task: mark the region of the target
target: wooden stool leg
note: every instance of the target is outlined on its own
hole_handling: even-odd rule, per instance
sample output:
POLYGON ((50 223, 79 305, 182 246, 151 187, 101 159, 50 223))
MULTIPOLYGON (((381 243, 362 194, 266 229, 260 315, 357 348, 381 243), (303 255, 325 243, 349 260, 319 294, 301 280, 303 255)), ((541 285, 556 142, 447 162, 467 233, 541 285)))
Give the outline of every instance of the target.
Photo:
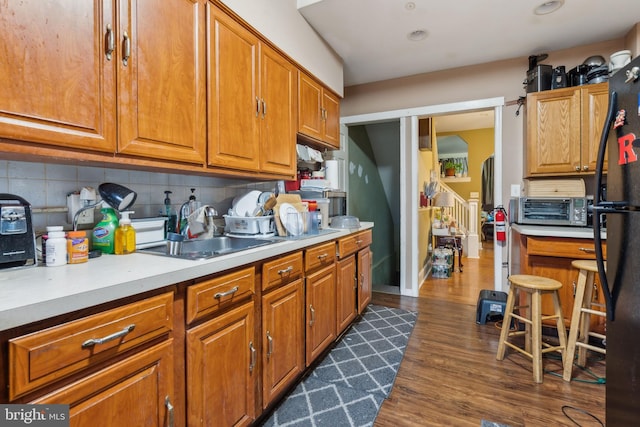
POLYGON ((507 301, 503 318, 502 326, 496 358, 498 360, 502 360, 504 359, 506 347, 505 342, 507 341, 512 317, 511 316, 514 307, 515 299, 515 287, 512 285, 507 298, 507 301))
MULTIPOLYGON (((592 300, 595 272, 588 271, 587 275, 583 300, 582 307, 590 309, 592 300)), ((588 312, 583 312, 580 319, 580 331, 578 340, 588 345, 589 338, 591 314, 588 312)), ((578 349, 578 357, 577 364, 582 367, 586 366, 587 347, 579 346, 578 349)))
POLYGON ((531 294, 531 307, 532 333, 532 337, 531 341, 533 361, 533 375, 535 383, 543 383, 542 355, 542 341, 541 337, 542 333, 541 310, 541 295, 540 291, 534 290, 531 294))
MULTIPOLYGON (((527 319, 532 320, 533 311, 532 304, 532 292, 525 291, 525 305, 522 309, 520 314, 527 319)), ((524 347, 526 352, 532 355, 532 323, 525 323, 525 343, 524 347)))
POLYGON ((581 269, 579 272, 575 295, 569 335, 567 345, 566 355, 563 370, 563 379, 566 381, 570 381, 572 372, 573 362, 575 357, 576 343, 580 329, 580 323, 582 311, 581 310, 584 304, 585 288, 587 280, 587 271, 581 269))
POLYGON ((559 344, 562 349, 561 353, 563 365, 564 368, 564 363, 567 359, 567 337, 562 308, 560 301, 559 294, 556 290, 552 293, 554 308, 554 313, 556 317, 556 322, 558 334, 559 344))

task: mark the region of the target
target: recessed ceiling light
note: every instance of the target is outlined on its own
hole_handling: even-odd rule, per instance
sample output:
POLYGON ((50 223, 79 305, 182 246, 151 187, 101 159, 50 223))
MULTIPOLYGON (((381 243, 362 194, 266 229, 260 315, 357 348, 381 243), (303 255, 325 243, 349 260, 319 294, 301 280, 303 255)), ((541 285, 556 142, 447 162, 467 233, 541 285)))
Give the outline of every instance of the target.
POLYGON ((411 32, 407 35, 407 38, 412 41, 419 41, 424 40, 427 36, 428 34, 426 30, 420 29, 419 30, 415 30, 411 32))
POLYGON ((533 10, 536 15, 544 15, 549 14, 554 12, 563 6, 565 0, 551 0, 546 2, 545 2, 540 5, 533 10))
POLYGON ((410 1, 405 4, 405 8, 408 10, 414 10, 416 6, 415 7, 415 3, 410 1))

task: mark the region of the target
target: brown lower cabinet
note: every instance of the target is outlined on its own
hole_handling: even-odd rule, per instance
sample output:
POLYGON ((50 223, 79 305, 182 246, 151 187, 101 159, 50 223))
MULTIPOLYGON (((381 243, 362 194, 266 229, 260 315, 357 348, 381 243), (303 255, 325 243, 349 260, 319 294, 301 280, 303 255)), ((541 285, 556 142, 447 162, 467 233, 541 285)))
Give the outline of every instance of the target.
POLYGON ((126 425, 164 426, 242 426, 254 424, 292 388, 310 365, 332 345, 370 301, 371 231, 367 231, 204 277, 0 333, 0 344, 5 351, 0 353, 0 363, 8 368, 0 374, 0 403, 62 403, 70 405, 71 425, 75 427, 126 425))
POLYGON ((250 301, 230 311, 188 330, 186 334, 187 352, 187 376, 189 384, 187 388, 188 425, 201 425, 206 426, 221 425, 230 426, 250 424, 256 418, 255 397, 255 385, 257 377, 257 351, 254 334, 254 302, 250 301))
POLYGON ((338 260, 336 266, 337 272, 336 307, 336 312, 337 316, 336 320, 337 334, 341 334, 351 323, 356 317, 358 313, 357 302, 357 294, 358 286, 356 274, 356 261, 355 256, 351 255, 344 259, 338 260))
MULTIPOLYGON (((595 259, 595 248, 593 239, 570 238, 543 236, 535 236, 523 235, 514 231, 514 245, 518 245, 519 257, 519 273, 543 276, 557 280, 564 285, 559 292, 560 301, 566 326, 569 328, 572 314, 578 277, 578 270, 571 265, 573 260, 584 259, 595 259)), ((605 328, 605 318, 598 316, 591 316, 591 329, 603 333, 605 328)), ((594 286, 593 298, 595 302, 604 304, 604 299, 598 278, 596 276, 594 286)), ((542 314, 553 314, 553 304, 550 296, 544 295, 542 301, 542 314)), ((606 259, 606 245, 602 249, 606 259)))
POLYGON ((88 426, 109 427, 118 425, 143 426, 161 426, 170 425, 169 420, 173 418, 173 363, 172 342, 169 340, 115 364, 105 369, 28 403, 41 404, 65 403, 70 405, 70 426, 88 426))

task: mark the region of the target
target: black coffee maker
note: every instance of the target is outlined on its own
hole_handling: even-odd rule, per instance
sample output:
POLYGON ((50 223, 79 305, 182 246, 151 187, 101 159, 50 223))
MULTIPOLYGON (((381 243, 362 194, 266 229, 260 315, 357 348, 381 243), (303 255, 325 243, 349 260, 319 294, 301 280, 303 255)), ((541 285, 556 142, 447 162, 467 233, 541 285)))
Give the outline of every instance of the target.
POLYGON ((32 223, 31 205, 24 199, 18 196, 4 193, 0 193, 0 269, 15 267, 33 266, 37 264, 35 245, 35 236, 32 223))
POLYGON ((549 56, 546 54, 542 54, 538 55, 533 55, 529 56, 529 68, 527 71, 527 76, 524 82, 525 88, 527 93, 543 91, 551 89, 553 69, 551 65, 539 64, 539 62, 544 60, 549 56))

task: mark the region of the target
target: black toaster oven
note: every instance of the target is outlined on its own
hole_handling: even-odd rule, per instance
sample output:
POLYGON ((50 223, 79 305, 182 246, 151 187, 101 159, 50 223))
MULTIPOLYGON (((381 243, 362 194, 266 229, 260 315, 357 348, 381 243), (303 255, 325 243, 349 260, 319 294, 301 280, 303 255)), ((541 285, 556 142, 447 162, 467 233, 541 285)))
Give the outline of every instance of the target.
POLYGON ((4 193, 0 193, 0 269, 4 268, 33 266, 37 264, 35 245, 35 236, 33 228, 31 206, 26 200, 18 196, 4 193))

